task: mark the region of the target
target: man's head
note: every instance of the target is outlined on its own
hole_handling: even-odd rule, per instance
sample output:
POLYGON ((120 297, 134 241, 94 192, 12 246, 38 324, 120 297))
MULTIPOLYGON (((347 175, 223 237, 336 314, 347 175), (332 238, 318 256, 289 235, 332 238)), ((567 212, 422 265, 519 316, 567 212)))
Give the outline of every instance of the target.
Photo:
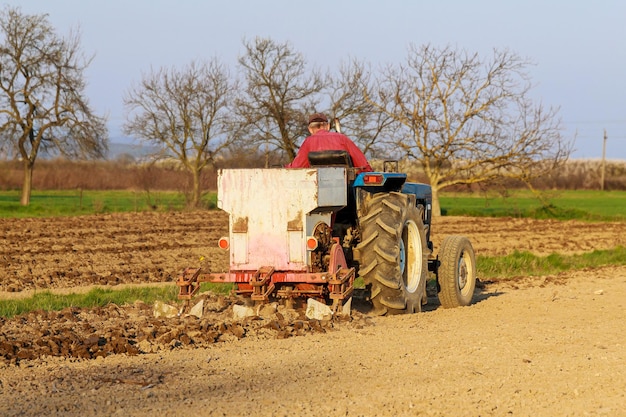
POLYGON ((310 115, 308 124, 310 124, 316 122, 324 122, 328 123, 328 119, 325 114, 321 113, 315 113, 315 114, 310 115))
POLYGON ((328 119, 325 114, 321 113, 315 113, 309 117, 308 129, 312 134, 318 130, 323 129, 328 130, 329 126, 328 119))

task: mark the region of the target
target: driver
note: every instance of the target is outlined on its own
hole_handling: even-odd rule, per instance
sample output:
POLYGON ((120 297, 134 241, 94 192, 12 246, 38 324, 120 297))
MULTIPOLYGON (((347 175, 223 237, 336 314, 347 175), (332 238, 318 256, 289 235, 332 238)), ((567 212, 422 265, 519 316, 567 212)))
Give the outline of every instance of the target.
POLYGON ((324 113, 317 113, 310 116, 308 124, 308 129, 311 135, 305 139, 296 156, 292 162, 285 167, 290 168, 305 168, 310 166, 308 158, 308 154, 313 151, 334 150, 344 150, 349 152, 353 165, 359 172, 368 172, 373 170, 362 152, 351 139, 341 133, 329 131, 330 125, 328 119, 324 113))

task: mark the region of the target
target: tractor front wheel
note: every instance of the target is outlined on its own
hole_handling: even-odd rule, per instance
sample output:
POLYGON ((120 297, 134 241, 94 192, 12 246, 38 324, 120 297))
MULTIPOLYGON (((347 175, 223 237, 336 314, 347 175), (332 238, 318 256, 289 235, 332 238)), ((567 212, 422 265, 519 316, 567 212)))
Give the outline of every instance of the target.
POLYGON ((438 293, 439 301, 444 308, 452 308, 462 306, 466 306, 471 304, 476 283, 476 267, 475 254, 471 243, 466 237, 460 236, 447 236, 442 243, 440 251, 440 263, 437 274, 438 293))

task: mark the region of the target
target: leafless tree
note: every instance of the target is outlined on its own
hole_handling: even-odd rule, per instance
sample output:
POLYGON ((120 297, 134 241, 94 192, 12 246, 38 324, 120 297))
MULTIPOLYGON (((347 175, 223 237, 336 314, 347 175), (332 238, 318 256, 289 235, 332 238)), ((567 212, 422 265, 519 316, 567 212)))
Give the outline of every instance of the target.
POLYGON ((15 149, 23 162, 24 172, 21 200, 21 205, 29 205, 34 164, 40 152, 59 153, 69 157, 84 156, 102 157, 107 147, 107 134, 104 118, 96 116, 90 107, 84 94, 85 84, 83 73, 92 59, 84 56, 81 50, 79 32, 71 32, 67 38, 59 37, 45 15, 24 15, 19 8, 6 7, 0 14, 0 28, 3 38, 0 45, 0 136, 5 148, 15 149))
POLYGON ((303 55, 296 52, 289 43, 278 43, 270 39, 257 37, 252 41, 244 41, 245 53, 239 59, 244 86, 241 96, 236 100, 237 114, 240 124, 238 136, 259 148, 267 147, 269 151, 277 149, 285 153, 290 160, 297 154, 297 142, 306 134, 306 115, 313 111, 319 99, 319 94, 324 87, 324 77, 316 70, 308 70, 303 55))
POLYGON ((191 206, 198 206, 202 196, 201 177, 202 170, 211 164, 232 138, 229 131, 229 106, 236 87, 226 67, 215 58, 208 62, 200 63, 193 62, 181 70, 164 68, 144 74, 140 83, 130 88, 123 99, 129 115, 123 129, 126 133, 142 140, 156 144, 168 155, 177 159, 191 175, 192 183, 192 193, 188 200, 191 206))
POLYGON ((389 158, 390 149, 386 148, 385 138, 389 137, 393 119, 385 113, 378 110, 367 98, 372 95, 373 82, 371 70, 369 65, 356 59, 351 59, 346 62, 341 63, 337 72, 330 71, 330 106, 329 115, 334 119, 338 119, 343 133, 349 136, 360 146, 362 151, 374 158, 389 158))
POLYGON ((546 109, 540 104, 534 104, 530 97, 531 86, 526 69, 530 63, 510 51, 495 50, 490 60, 484 61, 477 55, 450 47, 439 49, 428 45, 420 47, 410 46, 406 63, 385 67, 375 93, 367 98, 378 110, 393 118, 397 128, 393 142, 407 157, 420 163, 431 184, 433 193, 433 214, 440 215, 439 191, 452 185, 477 183, 504 178, 517 178, 529 183, 532 178, 543 174, 565 162, 571 152, 571 146, 561 135, 561 124, 557 109, 546 109))

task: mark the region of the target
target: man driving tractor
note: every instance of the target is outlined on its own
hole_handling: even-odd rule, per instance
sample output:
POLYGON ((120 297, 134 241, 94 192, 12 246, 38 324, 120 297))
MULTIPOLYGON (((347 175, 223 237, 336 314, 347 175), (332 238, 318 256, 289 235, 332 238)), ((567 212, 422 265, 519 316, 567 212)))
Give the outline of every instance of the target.
POLYGON ((348 152, 351 158, 353 167, 358 168, 358 172, 368 172, 373 171, 371 167, 363 153, 350 138, 338 132, 330 132, 330 124, 325 114, 317 113, 310 116, 308 124, 308 129, 311 135, 305 139, 296 156, 292 162, 285 167, 290 168, 305 168, 310 166, 308 158, 309 152, 313 152, 327 150, 344 150, 348 152))

